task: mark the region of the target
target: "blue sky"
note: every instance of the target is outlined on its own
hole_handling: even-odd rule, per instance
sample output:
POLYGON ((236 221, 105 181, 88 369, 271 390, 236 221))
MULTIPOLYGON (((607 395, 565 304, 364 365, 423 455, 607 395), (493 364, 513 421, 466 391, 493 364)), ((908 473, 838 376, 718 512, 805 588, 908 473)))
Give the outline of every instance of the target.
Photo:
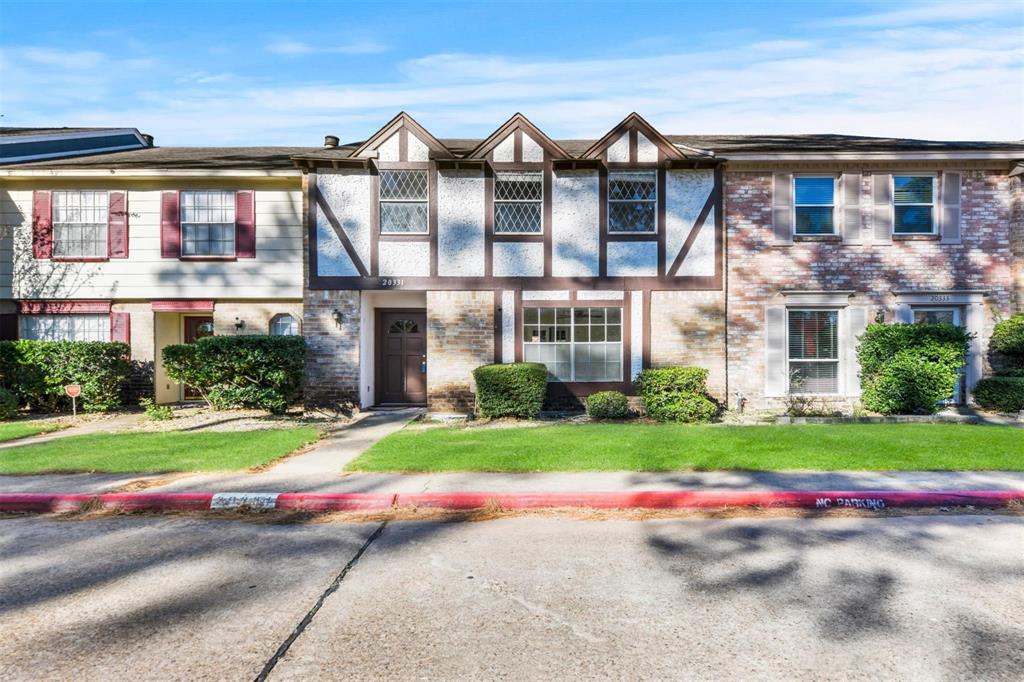
POLYGON ((265 2, 4 2, 0 3, 0 116, 3 125, 135 126, 167 145, 318 145, 326 133, 353 140, 365 138, 401 109, 407 111, 440 138, 484 136, 518 110, 554 137, 598 137, 635 109, 665 133, 839 133, 946 139, 1024 139, 1024 3, 1019 0, 936 3, 890 2, 535 2, 417 3, 265 2))

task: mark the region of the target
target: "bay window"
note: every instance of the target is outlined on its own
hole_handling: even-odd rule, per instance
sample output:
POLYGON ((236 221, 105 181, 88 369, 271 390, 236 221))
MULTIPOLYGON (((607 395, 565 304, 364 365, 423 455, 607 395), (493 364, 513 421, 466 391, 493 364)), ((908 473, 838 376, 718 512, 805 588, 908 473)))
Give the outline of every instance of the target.
POLYGON ((609 307, 571 308, 567 307, 525 308, 523 318, 523 359, 528 362, 540 362, 548 367, 549 381, 580 382, 621 381, 623 359, 622 326, 622 309, 609 307))

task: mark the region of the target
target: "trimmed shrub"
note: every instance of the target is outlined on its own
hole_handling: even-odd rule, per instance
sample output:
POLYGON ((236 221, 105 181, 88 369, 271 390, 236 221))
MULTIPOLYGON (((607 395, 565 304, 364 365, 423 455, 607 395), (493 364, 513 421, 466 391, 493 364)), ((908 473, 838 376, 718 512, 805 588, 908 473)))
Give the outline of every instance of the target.
POLYGON ((1024 360, 1024 312, 1000 321, 995 325, 990 342, 990 348, 1003 354, 1024 360))
POLYGON ((585 403, 587 414, 593 419, 625 419, 631 416, 628 399, 624 393, 613 391, 600 391, 587 396, 585 403))
POLYGON ((93 341, 47 341, 20 340, 0 342, 0 384, 33 409, 43 411, 70 410, 72 400, 63 393, 66 384, 79 384, 82 388, 80 403, 84 410, 90 412, 106 411, 121 404, 124 387, 130 372, 130 348, 126 343, 93 341))
POLYGON ((1011 377, 1024 378, 1024 368, 1005 368, 1007 369, 1002 369, 995 372, 995 376, 1000 377, 1011 377))
POLYGON ((281 414, 298 396, 302 385, 305 357, 305 340, 300 336, 249 335, 245 336, 213 336, 200 339, 194 343, 171 345, 164 348, 162 360, 169 378, 196 388, 213 408, 254 407, 281 414))
POLYGON ((12 418, 18 414, 19 408, 19 401, 16 395, 10 391, 0 388, 0 420, 7 420, 12 418))
POLYGON ((144 397, 139 399, 139 404, 143 409, 148 418, 157 421, 163 421, 173 419, 174 415, 171 407, 167 405, 158 405, 153 398, 144 397))
POLYGON ((1003 412, 1018 412, 1024 409, 1024 375, 1020 376, 1000 376, 985 378, 979 381, 975 388, 974 395, 976 401, 982 408, 997 410, 1003 412))
POLYGON ((473 372, 476 388, 477 409, 481 415, 490 418, 509 417, 531 419, 537 416, 542 408, 547 388, 547 368, 541 363, 509 363, 507 364, 493 364, 477 367, 473 372))
POLYGON ((939 409, 941 402, 953 393, 960 369, 964 366, 971 335, 959 327, 947 324, 895 324, 891 325, 870 325, 861 337, 857 352, 860 363, 863 389, 862 402, 867 409, 884 414, 931 414, 939 409))
POLYGON ((708 370, 704 368, 694 367, 647 368, 641 372, 636 381, 637 388, 648 416, 659 421, 672 421, 693 423, 711 421, 718 412, 718 405, 707 396, 706 385, 708 370))

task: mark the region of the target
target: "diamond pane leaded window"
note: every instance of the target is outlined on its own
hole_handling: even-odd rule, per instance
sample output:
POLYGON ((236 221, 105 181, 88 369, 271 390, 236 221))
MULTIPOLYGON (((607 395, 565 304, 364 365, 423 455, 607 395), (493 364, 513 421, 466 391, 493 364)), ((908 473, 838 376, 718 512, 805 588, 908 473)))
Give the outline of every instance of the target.
POLYGON ((523 172, 521 173, 497 173, 495 179, 494 197, 495 201, 494 228, 495 233, 542 233, 543 183, 542 174, 538 172, 523 172))
POLYGON ((838 310, 788 310, 788 323, 789 391, 795 394, 829 394, 838 392, 838 310))
POLYGON ((934 176, 893 176, 894 234, 930 234, 934 232, 934 176))
POLYGON ((381 171, 379 176, 380 184, 380 233, 428 233, 428 178, 427 171, 411 170, 413 171, 381 171))
POLYGON ((181 256, 233 256, 235 252, 235 195, 233 191, 185 191, 180 193, 181 207, 181 256))
POLYGON ((53 256, 59 258, 99 258, 108 256, 108 197, 106 191, 58 191, 53 193, 52 203, 53 219, 53 256))
POLYGON ((549 374, 549 381, 583 382, 592 381, 622 381, 622 310, 618 308, 560 308, 524 308, 523 355, 525 361, 546 364, 549 374))
POLYGON ((835 177, 794 177, 795 235, 829 235, 835 233, 834 218, 834 205, 835 177))
POLYGON ((609 174, 608 187, 608 232, 656 232, 657 181, 655 172, 616 172, 609 174))

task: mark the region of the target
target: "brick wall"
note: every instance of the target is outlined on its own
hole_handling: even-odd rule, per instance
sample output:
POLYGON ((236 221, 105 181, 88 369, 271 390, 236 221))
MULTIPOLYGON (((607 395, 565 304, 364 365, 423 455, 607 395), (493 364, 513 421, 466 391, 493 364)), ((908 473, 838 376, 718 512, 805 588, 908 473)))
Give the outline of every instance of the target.
POLYGON ((360 293, 356 291, 320 291, 306 289, 303 310, 303 332, 307 345, 307 353, 304 394, 306 407, 318 407, 348 411, 359 404, 359 384, 360 293), (339 311, 342 319, 340 325, 334 319, 334 311, 339 311))
POLYGON ((476 367, 493 362, 494 352, 494 314, 493 291, 428 291, 427 296, 428 407, 431 412, 445 413, 450 412, 467 413, 473 411, 475 399, 472 372, 476 367))
POLYGON ((214 320, 215 334, 219 336, 254 335, 265 335, 270 333, 269 327, 271 319, 278 314, 290 314, 302 324, 303 307, 301 301, 221 301, 217 300, 214 312, 214 320), (242 329, 235 328, 238 320, 244 321, 245 325, 242 329))
POLYGON ((686 365, 703 367, 709 370, 708 391, 717 399, 724 400, 726 396, 725 339, 725 296, 723 291, 653 291, 651 297, 651 329, 650 358, 653 367, 686 365))
POLYGON ((1010 240, 1013 257, 1014 285, 1014 304, 1016 312, 1024 312, 1024 176, 1017 176, 1010 180, 1010 227, 1011 233, 1010 240))
POLYGON ((112 312, 129 313, 130 320, 131 373, 129 377, 127 396, 129 403, 135 403, 142 397, 153 397, 154 387, 154 363, 160 359, 155 357, 154 330, 154 315, 149 302, 139 302, 135 303, 114 303, 111 308, 112 312))
MULTIPOLYGON (((957 289, 983 289, 988 292, 982 343, 985 348, 994 322, 993 309, 1005 314, 1011 307, 1011 257, 1009 245, 1008 179, 1005 172, 971 170, 963 172, 961 245, 943 245, 935 241, 897 241, 890 245, 801 242, 785 247, 772 246, 772 171, 728 171, 725 176, 725 216, 727 235, 727 288, 729 404, 735 407, 738 390, 752 409, 780 410, 783 401, 764 398, 764 308, 783 289, 812 290, 855 290, 849 304, 868 307, 869 322, 881 306, 890 322, 893 318, 894 290, 957 289)), ((865 237, 871 232, 871 175, 862 175, 861 216, 865 237)))

